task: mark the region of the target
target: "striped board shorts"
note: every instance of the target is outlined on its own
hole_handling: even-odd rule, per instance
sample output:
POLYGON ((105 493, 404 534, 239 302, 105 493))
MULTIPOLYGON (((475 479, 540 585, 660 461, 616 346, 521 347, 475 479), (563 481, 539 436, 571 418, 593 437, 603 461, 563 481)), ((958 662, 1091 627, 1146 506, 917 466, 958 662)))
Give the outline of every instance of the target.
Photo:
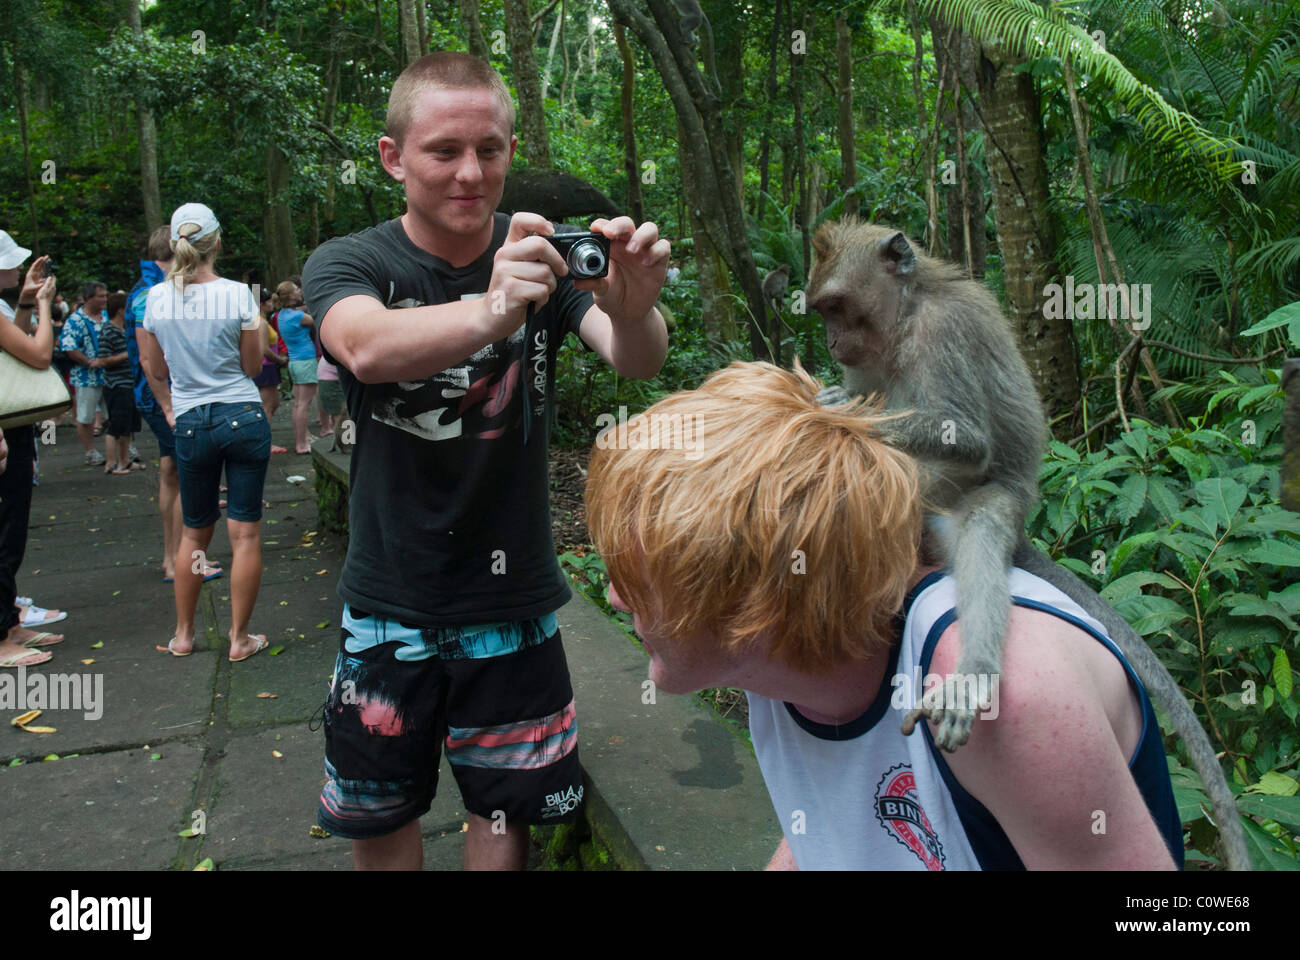
POLYGON ((332 834, 349 839, 369 839, 389 834, 427 812, 436 793, 440 755, 443 747, 467 810, 481 817, 521 824, 556 824, 576 818, 584 792, 578 760, 574 699, 555 614, 536 619, 452 628, 424 628, 406 625, 345 606, 338 659, 324 708, 327 778, 318 807, 318 823, 332 834))

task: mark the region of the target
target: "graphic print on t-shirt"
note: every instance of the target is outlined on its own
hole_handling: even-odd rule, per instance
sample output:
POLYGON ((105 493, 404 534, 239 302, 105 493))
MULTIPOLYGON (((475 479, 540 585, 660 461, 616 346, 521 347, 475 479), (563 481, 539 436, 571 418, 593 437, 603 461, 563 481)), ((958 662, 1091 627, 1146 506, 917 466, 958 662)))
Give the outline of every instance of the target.
POLYGON ((914 853, 930 871, 944 871, 944 855, 941 843, 919 801, 914 775, 910 764, 903 763, 890 767, 877 786, 874 801, 876 819, 888 833, 914 853))
MULTIPOLYGON (((523 363, 525 328, 521 327, 504 340, 485 346, 461 363, 422 380, 396 382, 394 391, 375 400, 371 411, 372 419, 425 439, 436 441, 456 438, 497 439, 518 422, 519 407, 511 404, 520 385, 520 368, 523 363), (503 355, 510 360, 503 374, 497 375, 503 355)), ((425 306, 416 300, 408 298, 392 305, 401 308, 425 306)))

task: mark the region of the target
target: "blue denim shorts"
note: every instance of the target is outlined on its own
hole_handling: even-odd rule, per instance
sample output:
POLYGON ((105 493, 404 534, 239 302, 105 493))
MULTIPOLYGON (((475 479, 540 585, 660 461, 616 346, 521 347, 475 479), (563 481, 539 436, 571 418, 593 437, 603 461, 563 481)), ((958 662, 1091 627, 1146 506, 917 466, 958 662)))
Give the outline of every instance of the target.
POLYGON ((174 430, 168 425, 165 415, 159 407, 155 406, 152 411, 141 411, 140 415, 155 435, 158 442, 160 457, 165 458, 175 458, 174 430))
POLYGON ((209 527, 219 519, 219 488, 224 468, 228 490, 227 519, 244 522, 256 522, 261 520, 263 489, 270 455, 271 430, 260 402, 204 404, 187 411, 176 420, 174 434, 184 526, 194 529, 209 527))

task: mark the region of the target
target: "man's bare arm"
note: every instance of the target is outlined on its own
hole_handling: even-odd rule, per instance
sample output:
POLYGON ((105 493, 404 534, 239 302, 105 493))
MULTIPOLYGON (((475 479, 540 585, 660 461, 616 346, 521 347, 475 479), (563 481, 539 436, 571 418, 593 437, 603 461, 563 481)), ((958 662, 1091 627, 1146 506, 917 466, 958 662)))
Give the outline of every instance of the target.
POLYGON ((390 310, 375 298, 364 294, 343 298, 331 306, 319 324, 323 343, 332 356, 341 362, 364 384, 424 379, 461 362, 485 346, 507 337, 524 324, 529 303, 540 308, 556 290, 557 274, 568 272, 564 262, 543 237, 554 231, 549 222, 534 213, 516 213, 511 219, 505 243, 495 252, 492 272, 485 297, 440 305, 390 310))
POLYGON ((666 356, 668 340, 665 321, 656 309, 652 308, 649 314, 638 320, 614 322, 600 307, 593 305, 584 316, 580 325, 579 334, 583 341, 621 375, 630 379, 649 379, 659 372, 666 356))
POLYGON ((357 295, 344 298, 329 308, 320 327, 322 343, 332 356, 364 383, 388 383, 426 378, 460 362, 501 337, 483 321, 484 300, 464 300, 441 305, 389 310, 373 297, 357 295))

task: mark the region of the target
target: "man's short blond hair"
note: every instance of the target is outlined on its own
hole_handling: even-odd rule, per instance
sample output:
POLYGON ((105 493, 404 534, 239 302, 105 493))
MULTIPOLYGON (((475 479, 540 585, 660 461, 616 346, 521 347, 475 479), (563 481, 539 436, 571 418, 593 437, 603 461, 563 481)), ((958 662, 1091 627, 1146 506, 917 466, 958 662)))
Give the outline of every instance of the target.
POLYGON ((615 586, 630 608, 654 623, 655 629, 681 638, 705 630, 731 650, 740 652, 762 638, 771 657, 797 669, 816 673, 878 653, 891 641, 893 621, 916 567, 923 517, 916 461, 880 439, 880 414, 864 410, 864 401, 832 409, 817 405, 818 383, 796 363, 793 373, 766 363, 735 363, 709 377, 697 390, 673 394, 599 440, 591 458, 586 493, 588 527, 615 586), (628 449, 655 445, 634 443, 638 420, 679 416, 695 430, 695 449, 628 449))
POLYGON ((429 54, 412 63, 399 75, 391 90, 386 117, 386 134, 401 146, 419 98, 426 89, 482 89, 492 91, 506 108, 509 120, 509 134, 513 134, 516 114, 514 103, 503 80, 489 64, 468 54, 446 51, 429 54))

